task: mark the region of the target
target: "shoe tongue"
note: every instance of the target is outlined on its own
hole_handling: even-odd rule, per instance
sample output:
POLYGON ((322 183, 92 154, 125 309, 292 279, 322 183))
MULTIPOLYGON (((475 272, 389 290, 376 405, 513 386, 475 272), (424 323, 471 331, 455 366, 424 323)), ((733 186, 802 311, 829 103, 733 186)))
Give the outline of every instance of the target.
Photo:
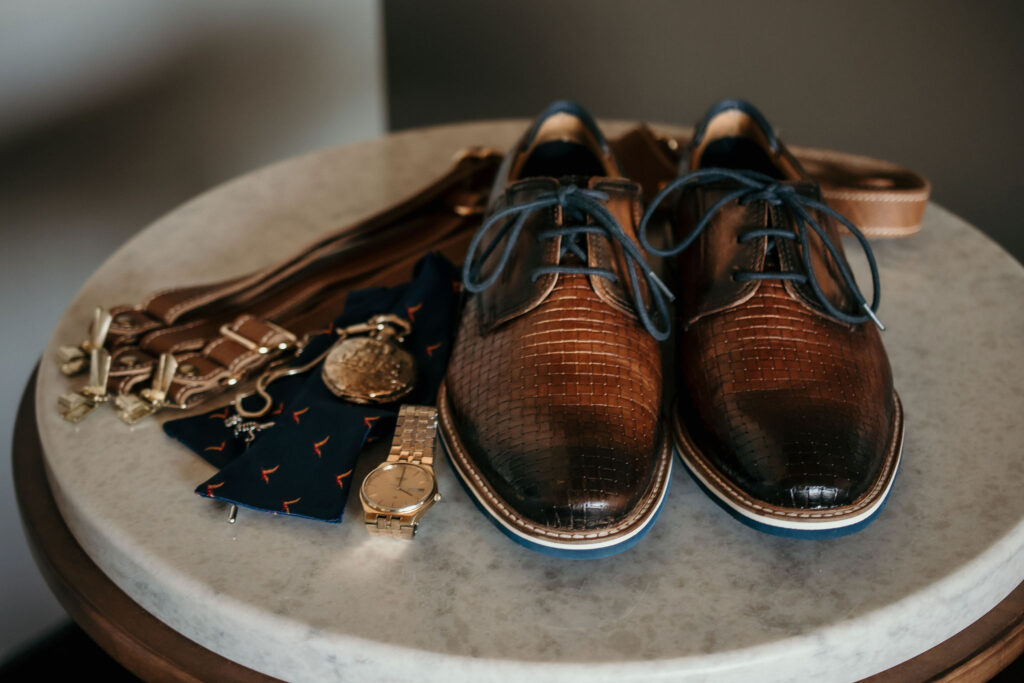
POLYGON ((558 178, 558 184, 562 187, 575 186, 584 189, 588 188, 591 177, 579 175, 571 175, 569 176, 563 176, 558 178))
MULTIPOLYGON (((634 182, 621 178, 598 176, 567 176, 556 179, 552 178, 529 178, 512 183, 505 189, 505 206, 512 206, 533 200, 540 194, 555 192, 562 188, 575 187, 582 191, 588 191, 593 199, 605 207, 618 222, 628 235, 633 236, 637 211, 639 210, 642 193, 641 188, 634 182)), ((587 216, 582 220, 590 220, 587 216)))
MULTIPOLYGON (((485 329, 490 329, 525 314, 542 303, 561 282, 568 283, 574 276, 567 275, 563 277, 550 273, 534 278, 533 273, 540 269, 571 265, 592 267, 617 273, 618 281, 614 282, 600 275, 587 275, 587 280, 600 298, 622 310, 633 311, 623 284, 626 280, 623 269, 621 248, 615 239, 595 234, 583 234, 574 238, 581 254, 571 248, 560 254, 563 239, 538 239, 543 232, 594 222, 590 215, 568 216, 553 207, 529 214, 522 226, 521 245, 517 246, 502 279, 479 294, 481 322, 485 329), (560 212, 563 220, 554 219, 560 212)), ((590 196, 612 215, 630 239, 635 239, 634 223, 639 210, 640 188, 634 183, 620 178, 598 177, 581 178, 569 177, 558 180, 551 178, 530 178, 513 183, 507 186, 503 203, 509 207, 530 202, 539 196, 572 186, 599 194, 590 196)))

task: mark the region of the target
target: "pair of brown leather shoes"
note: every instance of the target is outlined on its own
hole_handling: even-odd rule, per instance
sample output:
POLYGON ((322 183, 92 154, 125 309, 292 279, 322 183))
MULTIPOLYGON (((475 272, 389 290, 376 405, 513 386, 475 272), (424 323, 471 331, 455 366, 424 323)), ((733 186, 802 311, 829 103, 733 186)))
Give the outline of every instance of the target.
POLYGON ((456 472, 482 510, 511 538, 538 551, 570 557, 596 557, 622 551, 651 527, 668 491, 673 443, 690 473, 716 500, 743 522, 773 533, 813 536, 845 534, 869 522, 884 503, 898 464, 903 424, 884 349, 873 324, 878 288, 870 305, 864 301, 844 259, 836 223, 857 231, 822 202, 816 188, 757 111, 741 101, 724 101, 711 110, 694 138, 685 173, 663 190, 644 214, 641 187, 625 179, 596 123, 576 104, 558 101, 542 114, 506 158, 498 174, 485 221, 473 241, 464 266, 464 284, 469 294, 439 401, 442 437, 456 472), (668 290, 648 266, 639 247, 674 258, 676 397, 670 421, 662 421, 662 357, 659 343, 672 329, 668 290), (678 246, 661 250, 646 241, 647 227, 667 222, 678 246))

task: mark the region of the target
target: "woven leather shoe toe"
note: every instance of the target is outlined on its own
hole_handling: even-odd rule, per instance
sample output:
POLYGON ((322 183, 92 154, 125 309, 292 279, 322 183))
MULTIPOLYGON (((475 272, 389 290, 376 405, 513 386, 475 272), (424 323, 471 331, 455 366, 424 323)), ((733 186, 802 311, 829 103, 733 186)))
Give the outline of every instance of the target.
MULTIPOLYGON (((814 328, 813 321, 776 292, 775 304, 761 315, 723 316, 720 322, 730 325, 735 340, 745 322, 746 343, 730 343, 728 355, 714 353, 724 345, 706 345, 704 355, 691 348, 680 349, 680 359, 686 359, 679 373, 681 385, 690 389, 680 394, 675 415, 678 425, 688 433, 690 442, 722 475, 749 498, 779 509, 804 511, 842 509, 865 497, 876 482, 884 479, 889 444, 897 417, 887 365, 863 364, 867 350, 877 349, 877 341, 860 338, 879 336, 872 326, 841 333, 830 349, 822 347, 813 351, 813 374, 810 365, 797 363, 787 370, 778 362, 766 369, 774 376, 767 380, 764 359, 768 352, 778 358, 794 358, 814 347, 801 338, 764 339, 764 325, 786 320, 814 328), (725 383, 710 378, 731 375, 727 391, 721 389, 725 383), (855 371, 858 366, 876 369, 865 374, 855 371), (834 382, 844 389, 837 393, 834 382)), ((686 336, 685 345, 701 345, 721 330, 711 323, 686 336)), ((816 332, 817 343, 823 344, 832 330, 826 328, 816 332)), ((766 292, 765 303, 773 300, 766 292)))

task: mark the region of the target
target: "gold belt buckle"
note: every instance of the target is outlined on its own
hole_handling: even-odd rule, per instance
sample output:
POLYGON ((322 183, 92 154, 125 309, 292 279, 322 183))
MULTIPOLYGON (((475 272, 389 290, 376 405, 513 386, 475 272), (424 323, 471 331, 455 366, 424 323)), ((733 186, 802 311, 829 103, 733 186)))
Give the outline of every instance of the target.
POLYGON ((172 354, 164 353, 159 358, 157 370, 150 387, 142 390, 138 396, 129 394, 118 396, 115 400, 118 417, 127 424, 133 425, 167 405, 167 395, 178 367, 178 363, 172 354))
POLYGON ((107 392, 107 385, 111 364, 111 356, 105 348, 93 348, 90 354, 89 371, 90 375, 89 382, 77 392, 69 392, 59 397, 58 402, 59 409, 62 417, 70 422, 77 423, 81 421, 99 404, 108 401, 110 397, 107 392))
POLYGON ((58 360, 60 371, 67 376, 73 376, 85 371, 90 360, 90 355, 93 350, 103 347, 112 321, 110 313, 101 307, 97 307, 94 311, 93 318, 89 332, 89 338, 78 345, 61 345, 58 350, 58 360))
POLYGON ((269 321, 262 320, 262 322, 286 339, 286 341, 280 342, 274 349, 260 344, 242 335, 236 331, 231 329, 228 324, 222 325, 219 329, 219 333, 251 351, 254 351, 262 355, 266 355, 273 350, 279 350, 283 351, 295 345, 298 340, 297 336, 285 329, 269 321))

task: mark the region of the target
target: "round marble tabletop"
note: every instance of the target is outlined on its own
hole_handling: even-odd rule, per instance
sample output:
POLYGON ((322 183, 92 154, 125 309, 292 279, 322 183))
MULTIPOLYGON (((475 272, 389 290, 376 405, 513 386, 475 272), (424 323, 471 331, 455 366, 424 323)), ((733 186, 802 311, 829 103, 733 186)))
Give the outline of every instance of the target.
POLYGON ((143 608, 189 639, 251 669, 287 680, 578 681, 857 679, 882 671, 938 644, 978 619, 1024 580, 1024 419, 1024 308, 1024 268, 969 224, 935 205, 929 205, 920 235, 873 245, 882 271, 884 338, 907 415, 905 456, 889 505, 874 524, 858 534, 834 540, 804 541, 767 536, 739 524, 710 501, 678 466, 659 523, 636 548, 603 560, 569 561, 542 556, 512 543, 479 514, 442 460, 438 476, 445 500, 433 509, 415 543, 370 538, 357 522, 358 500, 351 496, 346 524, 337 525, 246 511, 230 526, 225 507, 192 494, 213 469, 148 421, 129 429, 109 410, 98 410, 79 426, 64 422, 56 412, 57 397, 72 385, 53 363, 58 344, 81 339, 94 307, 132 301, 159 287, 219 279, 260 267, 337 227, 393 203, 444 171, 456 151, 470 144, 507 147, 524 128, 524 120, 453 125, 409 132, 278 163, 210 191, 155 222, 123 246, 85 284, 56 328, 39 371, 35 409, 50 483, 67 526, 98 567, 143 608))

